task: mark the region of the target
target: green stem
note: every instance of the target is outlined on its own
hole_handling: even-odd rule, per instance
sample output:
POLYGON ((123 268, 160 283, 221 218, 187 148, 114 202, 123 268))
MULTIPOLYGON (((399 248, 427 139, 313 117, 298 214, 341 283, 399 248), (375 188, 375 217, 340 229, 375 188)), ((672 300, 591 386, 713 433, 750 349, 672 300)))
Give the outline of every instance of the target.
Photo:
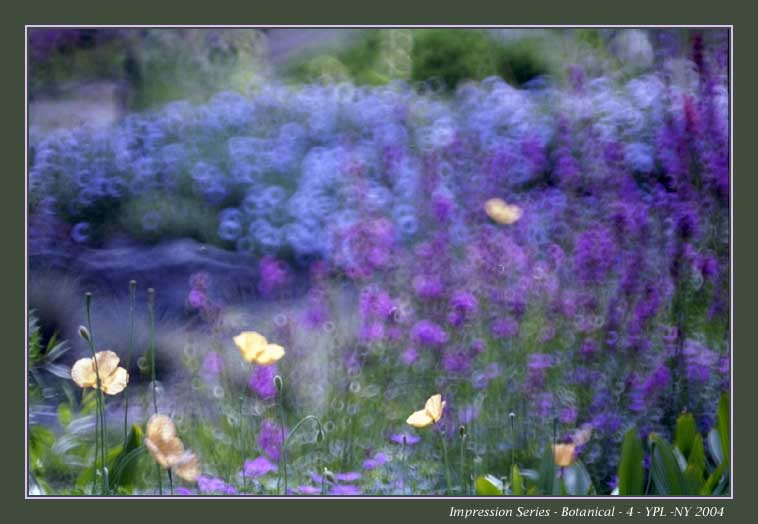
POLYGON ((245 441, 244 437, 243 416, 243 405, 244 397, 242 394, 240 397, 239 410, 239 414, 240 418, 239 423, 239 431, 240 453, 242 460, 243 465, 242 472, 242 483, 243 489, 245 492, 247 488, 245 468, 244 466, 245 456, 245 441))
MULTIPOLYGON (((108 487, 106 483, 106 479, 105 470, 106 466, 105 457, 105 449, 106 445, 105 436, 104 400, 102 390, 102 386, 96 354, 94 338, 91 319, 91 306, 92 294, 88 291, 85 295, 86 312, 87 320, 88 340, 91 352, 93 364, 95 369, 97 390, 96 395, 96 438, 98 434, 98 427, 99 425, 100 455, 100 468, 103 486, 102 489, 102 494, 107 494, 108 487)), ((95 462, 97 465, 97 456, 95 462)), ((98 447, 96 443, 96 451, 98 447)))
POLYGON ((287 481, 286 456, 285 421, 283 404, 280 391, 277 397, 277 404, 281 434, 281 445, 279 461, 279 472, 277 486, 278 492, 281 488, 283 478, 284 482, 283 484, 284 488, 282 494, 286 495, 288 479, 287 481))
POLYGON ((515 451, 516 441, 515 424, 514 420, 516 416, 511 412, 510 417, 511 429, 512 440, 511 451, 511 470, 515 462, 515 451))
POLYGON ((170 495, 173 496, 173 480, 172 471, 170 468, 167 470, 168 474, 169 483, 170 491, 170 495))
POLYGON ((437 427, 443 449, 443 454, 445 466, 446 479, 447 489, 447 495, 452 495, 452 486, 450 474, 450 470, 448 456, 447 448, 441 426, 440 426, 435 423, 436 428, 437 427))
MULTIPOLYGON (((136 285, 136 281, 132 280, 129 282, 130 288, 130 324, 129 341, 126 364, 127 371, 129 371, 131 366, 131 361, 133 349, 134 329, 135 320, 134 319, 136 285)), ((124 441, 123 448, 126 449, 128 436, 128 418, 129 396, 129 388, 124 389, 124 422, 123 433, 124 441)))
POLYGON ((650 465, 648 469, 648 481, 646 486, 644 495, 646 496, 649 494, 652 480, 652 468, 654 457, 654 451, 655 443, 651 441, 650 450, 650 465))
MULTIPOLYGON (((155 361, 154 326, 154 288, 148 288, 148 311, 150 330, 150 344, 151 366, 151 378, 154 414, 158 414, 157 402, 156 369, 155 361)), ((159 490, 159 494, 162 495, 162 482, 160 466, 156 463, 159 490)))
POLYGON ((401 450, 402 458, 402 478, 403 494, 405 494, 407 481, 407 467, 406 444, 406 437, 407 436, 403 435, 402 442, 402 452, 401 450))
POLYGON ((465 461, 464 463, 465 457, 464 458, 465 450, 465 444, 466 436, 464 435, 460 440, 460 466, 461 488, 461 494, 464 495, 466 494, 466 485, 467 483, 465 477, 464 467, 465 461))

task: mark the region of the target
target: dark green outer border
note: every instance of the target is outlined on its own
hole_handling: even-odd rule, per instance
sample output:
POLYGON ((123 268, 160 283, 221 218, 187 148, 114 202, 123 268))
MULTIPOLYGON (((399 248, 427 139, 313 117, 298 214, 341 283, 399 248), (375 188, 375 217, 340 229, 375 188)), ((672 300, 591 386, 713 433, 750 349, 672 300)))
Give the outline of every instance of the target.
MULTIPOLYGON (((516 507, 543 508, 607 506, 616 501, 502 500, 282 500, 24 500, 24 374, 24 307, 25 276, 24 181, 24 37, 26 24, 143 24, 168 25, 246 24, 255 25, 282 24, 304 25, 423 24, 538 25, 550 24, 645 25, 734 25, 735 79, 743 88, 736 88, 739 117, 734 119, 734 144, 736 152, 735 167, 742 165, 745 172, 733 179, 733 218, 744 225, 755 219, 755 206, 747 206, 747 198, 755 192, 756 180, 748 171, 747 146, 757 104, 747 83, 756 81, 751 53, 758 48, 750 10, 732 1, 653 2, 649 1, 622 2, 596 1, 500 3, 469 0, 448 8, 439 2, 392 2, 362 3, 311 1, 298 4, 249 2, 165 3, 134 0, 118 4, 89 1, 38 2, 4 7, 2 39, 4 79, 0 83, 6 108, 3 112, 4 187, 2 192, 6 253, 1 259, 3 327, 6 334, 4 387, 9 394, 3 395, 5 423, 0 434, 4 456, 0 478, 4 513, 13 521, 54 523, 95 519, 116 523, 172 519, 178 522, 220 520, 261 522, 265 520, 350 522, 361 521, 439 521, 447 517, 450 507, 516 507)), ((617 503, 617 512, 634 504, 636 510, 655 505, 724 506, 726 521, 749 521, 753 510, 750 493, 755 486, 756 457, 746 436, 758 429, 748 410, 756 382, 748 378, 748 372, 758 367, 748 332, 734 331, 735 366, 735 457, 734 500, 716 501, 683 500, 679 501, 634 500, 617 503)), ((734 291, 733 323, 752 315, 747 301, 754 289, 756 277, 745 271, 734 291)), ((736 250, 732 249, 746 267, 755 267, 755 247, 747 241, 736 250)), ((625 522, 642 518, 614 517, 625 522)), ((551 518, 538 520, 580 520, 551 518)))

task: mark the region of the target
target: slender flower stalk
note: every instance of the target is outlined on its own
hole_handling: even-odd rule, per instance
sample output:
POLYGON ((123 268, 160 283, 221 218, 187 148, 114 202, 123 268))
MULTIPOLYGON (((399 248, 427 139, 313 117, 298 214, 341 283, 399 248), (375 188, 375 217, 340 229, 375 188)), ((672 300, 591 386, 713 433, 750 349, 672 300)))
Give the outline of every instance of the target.
POLYGON ((465 446, 467 435, 466 429, 464 425, 459 426, 460 446, 460 467, 461 489, 461 494, 465 496, 466 492, 467 484, 465 476, 465 446))
POLYGON ((286 457, 285 434, 285 420, 282 394, 283 396, 283 379, 277 374, 274 379, 276 390, 276 399, 277 409, 281 432, 281 442, 282 442, 279 459, 279 466, 277 486, 277 491, 281 490, 282 482, 282 477, 284 482, 284 493, 286 496, 287 484, 286 457))
POLYGON ((441 426, 436 422, 433 424, 437 427, 440 438, 442 444, 445 467, 446 478, 447 494, 450 495, 452 494, 452 486, 448 456, 447 446, 445 440, 443 431, 441 426))
MULTIPOLYGON (((148 311, 150 330, 150 345, 151 367, 151 380, 153 401, 154 415, 158 415, 157 400, 156 372, 155 355, 155 348, 154 337, 155 333, 154 324, 154 299, 155 293, 153 288, 148 288, 148 311)), ((156 463, 156 468, 158 480, 159 494, 162 495, 162 482, 160 466, 156 463)))
POLYGON ((407 438, 405 434, 403 434, 402 439, 402 452, 401 450, 402 458, 402 477, 403 495, 406 491, 407 479, 407 453, 406 448, 407 442, 407 438))
MULTIPOLYGON (((132 279, 129 284, 130 294, 130 321, 129 342, 126 363, 126 369, 129 370, 130 368, 134 342, 135 314, 135 305, 136 281, 132 279)), ((129 391, 128 388, 124 392, 124 423, 123 427, 124 449, 126 448, 128 434, 127 430, 128 426, 129 391)))
POLYGON ((105 403, 96 355, 95 344, 92 327, 91 316, 91 310, 92 294, 88 291, 85 296, 87 323, 87 340, 89 344, 92 356, 96 378, 96 383, 97 387, 96 398, 97 413, 96 418, 96 464, 97 462, 97 452, 99 447, 100 455, 100 469, 102 480, 102 494, 106 495, 108 490, 107 477, 107 468, 105 459, 106 455, 105 422, 105 414, 104 403, 105 403), (99 445, 98 442, 98 426, 99 428, 99 445))

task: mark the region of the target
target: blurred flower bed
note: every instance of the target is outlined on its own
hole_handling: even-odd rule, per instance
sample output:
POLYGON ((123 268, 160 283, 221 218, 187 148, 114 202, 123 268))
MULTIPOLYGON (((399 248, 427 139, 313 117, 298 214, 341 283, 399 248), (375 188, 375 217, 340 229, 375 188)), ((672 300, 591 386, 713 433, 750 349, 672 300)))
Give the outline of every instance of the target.
MULTIPOLYGON (((510 84, 484 67, 477 81, 469 71, 415 84, 392 69, 387 79, 260 83, 247 95, 225 90, 203 103, 178 101, 150 111, 130 114, 113 127, 64 129, 31 137, 29 175, 30 252, 42 257, 66 245, 99 250, 121 235, 146 244, 187 237, 257 261, 256 304, 300 297, 299 308, 239 327, 232 318, 244 305, 214 300, 213 279, 199 271, 187 284, 185 311, 209 340, 168 358, 186 371, 172 398, 150 399, 151 367, 146 356, 128 372, 146 379, 141 413, 124 417, 122 455, 128 446, 127 417, 140 428, 151 410, 172 415, 182 439, 199 457, 203 474, 181 488, 185 493, 274 493, 286 491, 288 467, 294 494, 366 494, 513 491, 514 482, 547 486, 538 493, 553 494, 553 481, 578 459, 592 481, 571 494, 608 493, 617 488, 622 444, 629 429, 661 439, 644 446, 646 472, 688 412, 698 437, 714 430, 720 395, 729 389, 729 129, 728 50, 722 33, 694 34, 684 52, 643 71, 599 75, 578 64, 564 69, 561 83, 549 78, 554 65, 511 67, 510 84), (314 414, 314 437, 294 437, 286 458, 281 448, 298 420, 314 414), (233 337, 250 330, 265 334, 279 348, 246 346, 233 337), (537 477, 546 443, 554 444, 547 463, 556 466, 537 477), (415 416, 435 429, 408 428, 406 417, 415 416), (502 472, 482 486, 475 480, 490 472, 502 472)), ((32 468, 42 492, 78 492, 98 474, 90 456, 92 420, 110 416, 93 406, 95 394, 80 400, 68 387, 67 418, 55 432, 40 424, 35 442, 49 441, 58 452, 30 445, 38 460, 32 468), (72 411, 90 422, 72 436, 72 411)), ((123 492, 154 493, 155 470, 143 452, 139 472, 123 492)), ((719 464, 703 460, 697 491, 719 464)), ((690 453, 695 437, 677 445, 690 453)), ((645 493, 663 492, 658 480, 645 493)))

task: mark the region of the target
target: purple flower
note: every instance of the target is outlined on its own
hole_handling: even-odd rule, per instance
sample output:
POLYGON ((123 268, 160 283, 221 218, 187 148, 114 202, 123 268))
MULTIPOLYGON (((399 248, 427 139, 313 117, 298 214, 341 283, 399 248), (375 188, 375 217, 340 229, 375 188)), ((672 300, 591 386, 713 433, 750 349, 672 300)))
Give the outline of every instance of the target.
POLYGON ((653 395, 657 392, 663 391, 668 386, 671 381, 671 373, 667 365, 661 363, 648 377, 643 387, 644 393, 648 397, 653 395))
POLYGON ((389 317, 393 311, 395 307, 394 303, 389 295, 386 291, 379 289, 367 289, 362 292, 359 299, 359 310, 363 318, 375 318, 383 320, 389 317))
POLYGON ((390 440, 395 443, 402 445, 405 438, 405 445, 414 445, 420 442, 421 438, 417 435, 409 433, 404 432, 402 433, 394 434, 390 436, 390 440))
POLYGON ((533 353, 528 356, 528 362, 527 366, 529 370, 534 371, 541 371, 549 368, 554 365, 554 360, 552 355, 541 353, 533 353))
POLYGON ((189 294, 188 301, 190 306, 194 309, 202 310, 207 307, 209 302, 204 290, 196 289, 192 289, 189 294))
POLYGON ((445 371, 452 373, 469 373, 471 370, 471 359, 466 353, 458 351, 447 351, 443 356, 442 361, 442 365, 445 371))
POLYGON ((265 296, 270 296, 274 293, 284 288, 290 281, 290 274, 289 269, 286 263, 269 256, 264 256, 259 263, 260 281, 258 287, 260 292, 265 296))
POLYGON ((582 344, 580 349, 582 356, 587 357, 591 357, 597 354, 598 350, 598 346, 596 341, 592 339, 585 339, 582 344))
POLYGON ((403 363, 407 365, 412 365, 418 359, 419 355, 417 350, 413 347, 409 347, 402 353, 400 358, 403 363))
POLYGON ((297 492, 303 495, 312 495, 319 494, 321 493, 321 489, 316 487, 307 485, 303 485, 296 488, 297 492))
POLYGON ((504 318, 499 318, 492 323, 491 330, 493 336, 498 339, 511 338, 517 335, 519 331, 519 325, 517 321, 509 317, 504 318))
POLYGON ((686 373, 689 380, 700 382, 706 382, 715 368, 718 362, 718 354, 699 343, 691 340, 687 340, 684 345, 683 353, 686 366, 686 373))
POLYGON ((412 283, 413 290, 417 297, 423 300, 430 300, 438 298, 443 294, 443 283, 437 275, 420 274, 413 278, 412 283))
POLYGON ((233 494, 236 493, 236 489, 232 486, 225 483, 222 479, 213 477, 204 476, 200 476, 197 478, 198 490, 202 492, 211 493, 233 494))
POLYGON ((343 473, 335 473, 335 479, 339 482, 350 482, 358 480, 362 477, 360 472, 345 472, 343 473))
POLYGON ((574 424, 578 417, 578 410, 574 406, 569 406, 561 409, 559 415, 559 422, 566 424, 574 424))
POLYGON ((244 466, 244 472, 247 477, 255 478, 260 477, 270 472, 277 471, 277 466, 272 463, 264 456, 260 456, 255 459, 245 461, 244 466))
POLYGON ((353 485, 335 485, 331 487, 329 492, 331 495, 344 496, 352 496, 361 495, 362 493, 361 489, 357 486, 353 485))
POLYGON ((274 398, 276 394, 276 390, 274 382, 274 378, 277 373, 277 369, 276 365, 272 365, 268 366, 256 366, 255 370, 250 375, 248 383, 248 387, 263 399, 269 399, 274 398))
POLYGON ((364 342, 374 342, 383 340, 385 337, 385 325, 380 322, 371 322, 361 327, 360 335, 360 340, 364 342))
POLYGON ((180 486, 175 489, 176 494, 178 495, 185 496, 192 495, 192 491, 189 489, 185 487, 180 486))
POLYGON ((474 404, 470 404, 459 408, 458 413, 459 423, 464 425, 469 424, 476 419, 479 415, 479 411, 474 404))
POLYGON ((470 292, 463 290, 459 290, 454 292, 450 302, 453 309, 465 315, 470 315, 476 313, 478 306, 478 302, 475 296, 470 292))
POLYGON ((553 407, 554 402, 554 398, 552 393, 548 392, 543 392, 536 396, 534 400, 535 404, 535 414, 539 417, 545 418, 551 415, 553 407))
POLYGON ((576 242, 574 250, 574 267, 577 272, 577 276, 586 284, 596 284, 602 282, 614 266, 617 248, 612 235, 608 229, 603 226, 598 226, 580 234, 576 242))
POLYGON ((448 335, 440 326, 429 320, 419 320, 411 329, 410 337, 415 343, 426 346, 438 346, 448 342, 448 335))
POLYGON ((278 461, 280 457, 280 453, 282 442, 282 436, 280 426, 269 420, 264 420, 261 425, 257 441, 258 445, 264 453, 274 461, 278 461))
POLYGON ((363 465, 363 469, 370 470, 374 469, 385 464, 389 462, 389 458, 386 454, 379 452, 371 458, 364 460, 363 465))
POLYGON ((210 351, 204 356, 201 368, 201 373, 206 380, 209 380, 218 376, 223 370, 223 359, 216 351, 210 351))

